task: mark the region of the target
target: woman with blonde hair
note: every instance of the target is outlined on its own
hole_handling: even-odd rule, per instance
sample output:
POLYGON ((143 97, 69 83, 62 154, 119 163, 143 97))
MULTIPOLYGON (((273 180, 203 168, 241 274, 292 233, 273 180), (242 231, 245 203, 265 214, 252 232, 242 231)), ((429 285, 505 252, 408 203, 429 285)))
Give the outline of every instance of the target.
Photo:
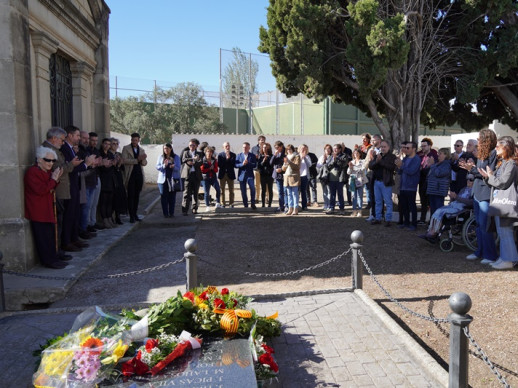
POLYGON ((300 182, 300 156, 296 152, 294 146, 289 143, 286 147, 286 155, 284 158, 284 163, 282 169, 284 172, 284 187, 286 188, 288 209, 286 215, 297 215, 299 211, 299 202, 298 198, 300 182))

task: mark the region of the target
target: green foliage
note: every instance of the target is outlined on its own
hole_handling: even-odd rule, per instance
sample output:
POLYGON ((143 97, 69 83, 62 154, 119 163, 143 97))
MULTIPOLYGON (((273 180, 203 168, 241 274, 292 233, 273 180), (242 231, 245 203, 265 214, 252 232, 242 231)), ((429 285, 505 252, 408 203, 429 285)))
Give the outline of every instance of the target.
POLYGON ((223 69, 222 77, 225 106, 230 107, 235 106, 235 102, 232 101, 232 86, 235 85, 238 89, 240 84, 243 88, 242 102, 237 105, 243 108, 248 108, 248 96, 258 92, 257 77, 259 66, 257 61, 251 59, 249 56, 245 55, 240 48, 235 47, 232 49, 233 57, 232 61, 223 69))
POLYGON ((188 82, 179 84, 169 89, 156 88, 153 92, 148 93, 140 98, 130 97, 125 99, 117 98, 111 100, 110 110, 111 126, 113 131, 129 134, 139 132, 142 138, 151 143, 159 144, 170 141, 172 133, 222 133, 226 132, 226 127, 219 122, 219 111, 217 107, 208 105, 203 95, 203 89, 195 83, 188 82))
POLYGON ((149 337, 154 338, 162 333, 178 335, 186 328, 192 319, 193 307, 192 303, 188 300, 184 300, 180 292, 178 290, 178 294, 162 303, 151 306, 148 312, 149 337))

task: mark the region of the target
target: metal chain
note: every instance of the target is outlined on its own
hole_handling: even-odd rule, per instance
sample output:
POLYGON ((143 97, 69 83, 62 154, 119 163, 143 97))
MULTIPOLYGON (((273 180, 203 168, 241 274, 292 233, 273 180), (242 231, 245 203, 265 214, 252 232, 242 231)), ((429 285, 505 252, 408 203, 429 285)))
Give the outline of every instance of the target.
POLYGON ((39 275, 23 273, 18 272, 9 270, 2 270, 3 273, 22 277, 34 278, 50 280, 96 280, 111 279, 125 277, 147 273, 163 269, 168 267, 185 261, 185 258, 181 258, 181 259, 156 266, 140 270, 123 273, 114 274, 99 276, 74 276, 70 277, 58 276, 51 276, 39 275))
POLYGON ((499 382, 507 388, 512 388, 507 382, 504 377, 500 374, 496 367, 471 335, 469 331, 469 327, 467 325, 463 330, 470 343, 475 347, 479 354, 481 358, 490 368, 493 373, 498 378, 499 382))
POLYGON ((381 284, 371 270, 362 254, 361 250, 358 249, 358 254, 364 266, 370 275, 373 280, 387 297, 394 303, 402 309, 410 314, 422 319, 433 322, 438 323, 447 323, 450 321, 445 318, 436 318, 429 316, 424 315, 414 311, 410 309, 404 305, 392 296, 381 284))
POLYGON ((333 262, 339 259, 348 254, 352 250, 350 249, 328 260, 310 267, 305 268, 296 270, 279 273, 259 273, 245 272, 246 275, 261 277, 281 277, 293 275, 320 268, 333 262))

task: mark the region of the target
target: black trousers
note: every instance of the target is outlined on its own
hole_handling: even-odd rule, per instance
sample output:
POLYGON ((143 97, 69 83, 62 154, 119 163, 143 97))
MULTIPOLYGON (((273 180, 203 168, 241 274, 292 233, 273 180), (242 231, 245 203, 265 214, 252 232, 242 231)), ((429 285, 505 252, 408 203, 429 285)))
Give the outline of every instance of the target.
POLYGON ((40 222, 34 221, 30 221, 32 231, 36 248, 37 253, 39 257, 40 261, 43 265, 50 265, 58 261, 56 249, 56 241, 55 224, 51 223, 40 222))
POLYGON ((137 212, 139 203, 140 194, 142 190, 143 184, 143 175, 134 175, 132 174, 129 179, 128 184, 127 190, 128 208, 129 217, 134 218, 137 216, 137 212))
POLYGON ((63 201, 64 205, 63 222, 62 226, 61 243, 64 246, 79 240, 79 233, 80 211, 80 201, 79 194, 71 191, 71 198, 63 201))

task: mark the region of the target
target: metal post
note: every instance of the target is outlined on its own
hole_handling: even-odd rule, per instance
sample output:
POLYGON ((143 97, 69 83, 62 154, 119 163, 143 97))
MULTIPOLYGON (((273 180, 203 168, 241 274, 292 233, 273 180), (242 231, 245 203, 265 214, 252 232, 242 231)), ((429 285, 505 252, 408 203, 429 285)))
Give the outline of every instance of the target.
POLYGON ((468 339, 464 332, 464 328, 470 324, 473 318, 467 314, 471 308, 472 304, 471 298, 466 293, 458 292, 451 295, 449 299, 449 303, 450 307, 453 312, 448 316, 450 323, 450 340, 449 373, 449 388, 468 388, 468 339))
POLYGON ((0 305, 0 312, 4 312, 5 310, 5 297, 4 292, 3 275, 3 271, 4 265, 2 262, 3 254, 0 250, 0 300, 1 298, 0 305))
POLYGON ((183 254, 186 261, 186 266, 187 282, 186 287, 187 291, 188 291, 198 286, 197 275, 197 256, 195 253, 197 249, 197 244, 195 239, 189 239, 185 242, 184 246, 187 252, 183 254))
POLYGON ((361 261, 358 256, 358 252, 362 246, 361 244, 364 238, 362 231, 356 230, 351 233, 351 239, 353 242, 350 246, 352 250, 352 256, 351 269, 353 284, 353 289, 362 289, 363 283, 363 267, 361 261))

